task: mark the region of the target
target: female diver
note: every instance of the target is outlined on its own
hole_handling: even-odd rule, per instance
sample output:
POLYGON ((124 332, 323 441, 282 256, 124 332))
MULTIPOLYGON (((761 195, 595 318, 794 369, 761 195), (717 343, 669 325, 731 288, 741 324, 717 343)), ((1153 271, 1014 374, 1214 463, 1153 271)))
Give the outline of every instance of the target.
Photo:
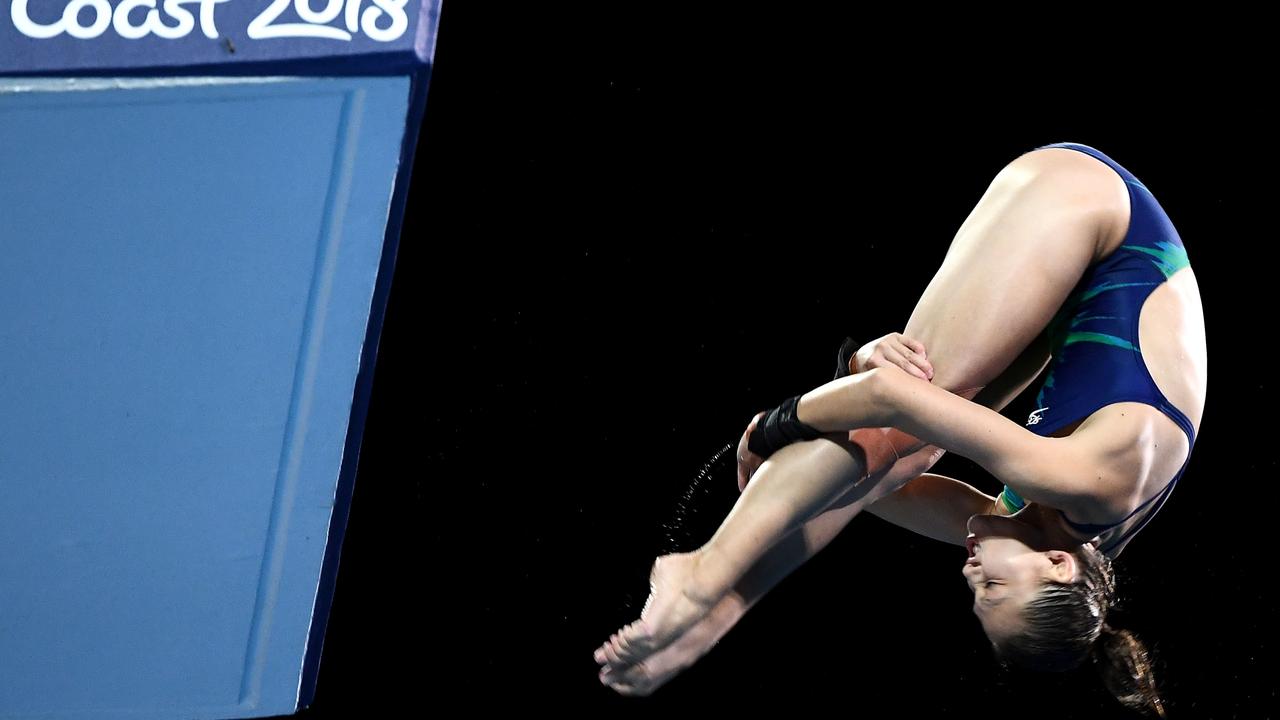
POLYGON ((926 536, 967 547, 969 556, 961 571, 974 594, 974 609, 999 660, 1031 669, 1065 670, 1092 658, 1111 692, 1124 704, 1164 715, 1143 647, 1132 634, 1106 624, 1115 589, 1111 561, 1162 507, 1188 463, 1204 406, 1207 381, 1205 333, 1198 287, 1180 236, 1150 191, 1132 174, 1095 148, 1076 143, 1052 143, 1023 154, 1000 170, 960 228, 904 329, 851 353, 846 342, 838 378, 753 418, 738 446, 740 498, 713 537, 697 551, 659 557, 650 572, 651 592, 639 620, 624 627, 594 652, 602 682, 625 695, 647 695, 707 652, 766 591, 824 546, 862 509, 926 536), (947 449, 972 459, 1006 485, 997 500, 959 481, 926 472, 947 449), (1023 428, 998 413, 1049 365, 1032 413, 1023 428))

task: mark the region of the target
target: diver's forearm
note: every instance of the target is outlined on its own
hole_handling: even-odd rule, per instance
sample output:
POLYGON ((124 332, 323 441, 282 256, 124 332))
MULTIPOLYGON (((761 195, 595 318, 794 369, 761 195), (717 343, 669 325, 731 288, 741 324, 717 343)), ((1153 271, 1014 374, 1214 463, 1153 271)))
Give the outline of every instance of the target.
POLYGON ((868 512, 898 526, 929 538, 956 545, 964 546, 967 533, 967 521, 972 515, 994 513, 995 499, 961 481, 931 473, 925 473, 909 482, 895 492, 882 498, 867 508, 868 512))
POLYGON ((881 396, 884 384, 880 368, 828 382, 802 395, 796 410, 797 419, 817 430, 828 433, 844 431, 860 428, 874 428, 892 425, 893 409, 881 396))

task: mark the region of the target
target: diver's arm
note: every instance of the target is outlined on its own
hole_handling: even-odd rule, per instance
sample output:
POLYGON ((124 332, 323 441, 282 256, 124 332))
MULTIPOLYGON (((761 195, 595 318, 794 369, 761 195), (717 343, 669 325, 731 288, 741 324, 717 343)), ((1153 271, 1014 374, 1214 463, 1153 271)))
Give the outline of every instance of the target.
POLYGON ((956 545, 964 546, 967 533, 967 521, 973 514, 996 514, 996 499, 959 480, 931 473, 924 473, 913 479, 894 492, 881 498, 866 508, 868 512, 898 526, 929 538, 956 545))
POLYGON ((889 366, 827 383, 803 395, 797 407, 797 419, 822 432, 837 432, 853 428, 890 426, 975 461, 1002 482, 1010 486, 1025 499, 1067 511, 1094 503, 1100 491, 1115 486, 1124 480, 1115 476, 1115 463, 1108 463, 1090 443, 1072 437, 1056 438, 1038 436, 996 412, 889 366))
MULTIPOLYGON (((967 518, 974 514, 1008 515, 1010 510, 993 498, 964 482, 932 473, 923 473, 866 508, 868 512, 902 528, 940 541, 963 546, 967 535, 967 518)), ((1050 359, 1049 337, 1047 331, 1037 336, 1001 374, 989 383, 973 398, 973 402, 999 412, 1028 387, 1041 373, 1050 359)))
MULTIPOLYGON (((964 547, 967 534, 967 519, 975 514, 1007 514, 992 497, 961 481, 924 471, 931 467, 941 455, 936 448, 928 447, 899 460, 880 481, 891 487, 901 485, 897 490, 862 508, 888 522, 929 538, 964 547)), ((860 504, 853 502, 854 493, 849 493, 769 550, 734 587, 737 602, 744 604, 744 612, 781 580, 828 545, 859 511, 860 504)))

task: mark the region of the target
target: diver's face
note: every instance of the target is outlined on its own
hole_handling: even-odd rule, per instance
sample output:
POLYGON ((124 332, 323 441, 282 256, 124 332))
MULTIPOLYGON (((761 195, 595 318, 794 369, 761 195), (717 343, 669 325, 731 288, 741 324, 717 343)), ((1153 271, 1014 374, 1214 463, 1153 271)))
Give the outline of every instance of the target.
POLYGON ((969 536, 967 542, 969 557, 961 570, 974 595, 973 611, 977 615, 989 637, 994 639, 1017 631, 1021 623, 1021 610, 1046 581, 1070 582, 1075 576, 1075 559, 1070 552, 1049 549, 1046 534, 1037 526, 1012 516, 974 515, 968 521, 969 536))

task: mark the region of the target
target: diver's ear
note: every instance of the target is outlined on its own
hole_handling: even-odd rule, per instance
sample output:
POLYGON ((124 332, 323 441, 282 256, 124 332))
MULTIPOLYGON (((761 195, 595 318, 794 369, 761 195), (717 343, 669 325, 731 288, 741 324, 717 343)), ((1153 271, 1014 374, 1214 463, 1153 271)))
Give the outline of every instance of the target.
POLYGON ((1055 581, 1065 583, 1073 582, 1077 573, 1077 560, 1072 553, 1059 550, 1049 550, 1044 553, 1051 563, 1049 570, 1050 578, 1055 581))

